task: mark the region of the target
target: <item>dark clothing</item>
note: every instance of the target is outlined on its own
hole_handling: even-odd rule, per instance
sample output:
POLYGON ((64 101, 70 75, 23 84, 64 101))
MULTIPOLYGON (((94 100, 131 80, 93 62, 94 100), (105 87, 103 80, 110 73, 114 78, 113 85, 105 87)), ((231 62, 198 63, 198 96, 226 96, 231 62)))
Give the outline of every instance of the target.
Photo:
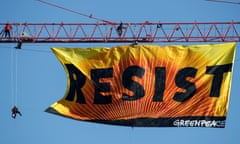
POLYGON ((14 48, 18 49, 21 49, 22 43, 22 41, 20 40, 17 41, 17 46, 14 48))
POLYGON ((11 36, 10 35, 10 31, 6 30, 5 31, 5 38, 10 38, 11 36))
POLYGON ((120 24, 117 28, 118 35, 121 36, 122 35, 122 31, 124 27, 123 28, 123 23, 120 23, 120 24))
POLYGON ((15 105, 12 109, 12 118, 14 118, 15 119, 17 114, 19 114, 21 116, 23 115, 21 113, 15 105))

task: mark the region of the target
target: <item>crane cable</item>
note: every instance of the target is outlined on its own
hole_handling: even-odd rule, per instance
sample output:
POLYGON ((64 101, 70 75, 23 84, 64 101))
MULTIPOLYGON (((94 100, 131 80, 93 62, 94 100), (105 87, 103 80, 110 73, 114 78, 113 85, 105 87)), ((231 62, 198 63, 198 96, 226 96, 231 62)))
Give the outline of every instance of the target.
POLYGON ((12 61, 14 61, 13 57, 14 59, 13 54, 13 49, 11 49, 11 55, 10 66, 10 70, 11 74, 10 72, 11 76, 10 86, 11 90, 11 105, 14 105, 14 96, 15 94, 14 89, 15 91, 14 86, 14 77, 13 79, 14 75, 13 77, 14 73, 13 74, 14 69, 13 66, 14 62, 12 61))
POLYGON ((10 66, 11 76, 11 102, 12 105, 17 105, 18 97, 18 56, 17 49, 13 50, 12 48, 11 53, 11 62, 10 66), (14 74, 15 72, 15 76, 14 74))
POLYGON ((215 2, 219 2, 233 4, 240 4, 240 2, 229 1, 223 0, 207 0, 205 1, 215 2))
POLYGON ((48 2, 41 0, 36 0, 38 1, 45 4, 59 8, 64 10, 67 11, 81 15, 89 18, 95 19, 95 20, 110 24, 114 24, 116 23, 106 20, 95 17, 92 16, 92 14, 89 15, 75 11, 64 7, 58 5, 53 3, 48 2))
POLYGON ((18 49, 15 49, 15 105, 17 105, 18 95, 18 49))

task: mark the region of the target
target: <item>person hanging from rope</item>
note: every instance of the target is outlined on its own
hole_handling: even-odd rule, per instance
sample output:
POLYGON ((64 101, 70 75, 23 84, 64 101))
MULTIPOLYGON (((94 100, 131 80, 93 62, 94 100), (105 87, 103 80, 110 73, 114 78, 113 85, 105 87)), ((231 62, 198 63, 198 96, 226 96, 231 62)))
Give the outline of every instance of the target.
POLYGON ((15 119, 18 113, 21 117, 22 115, 20 111, 19 111, 16 105, 14 105, 14 107, 12 109, 12 118, 14 118, 15 119))
POLYGON ((4 30, 5 34, 5 38, 9 38, 10 39, 11 38, 11 34, 10 33, 12 28, 10 24, 8 22, 5 26, 4 30))
POLYGON ((20 39, 18 40, 17 41, 17 46, 14 47, 17 49, 21 49, 22 45, 22 40, 20 39))

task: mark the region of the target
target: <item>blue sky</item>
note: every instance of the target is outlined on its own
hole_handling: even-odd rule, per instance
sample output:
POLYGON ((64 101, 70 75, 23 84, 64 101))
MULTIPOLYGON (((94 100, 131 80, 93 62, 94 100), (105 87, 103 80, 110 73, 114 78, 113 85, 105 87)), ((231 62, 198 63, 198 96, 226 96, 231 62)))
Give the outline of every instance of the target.
MULTIPOLYGON (((240 139, 239 135, 240 131, 240 110, 239 105, 240 101, 239 90, 240 79, 239 74, 240 69, 239 64, 240 62, 239 43, 237 43, 237 49, 234 67, 230 101, 226 124, 226 128, 222 129, 206 128, 135 128, 116 126, 98 124, 78 121, 61 117, 44 112, 45 109, 64 95, 66 89, 67 81, 65 72, 60 63, 51 51, 50 47, 85 47, 106 46, 111 47, 117 44, 104 44, 106 43, 93 44, 89 43, 85 44, 40 44, 36 43, 24 44, 21 50, 17 50, 13 48, 16 44, 12 43, 0 43, 0 138, 0 144, 48 144, 52 143, 65 144, 74 144, 78 143, 91 144, 123 144, 121 143, 130 144, 162 143, 173 144, 210 144, 214 143, 221 144, 236 144, 240 143, 240 139), (24 116, 15 118, 15 120, 11 118, 11 108, 15 102, 24 116)), ((114 22, 143 22, 147 20, 154 22, 162 21, 165 22, 190 22, 197 21, 201 22, 240 21, 239 15, 240 5, 210 2, 203 0, 146 0, 148 1, 126 0, 117 1, 111 0, 49 0, 49 1, 76 11, 114 22)), ((0 22, 96 22, 96 21, 85 17, 43 4, 35 0, 2 0, 0 8, 0 22)), ((176 43, 153 43, 159 45, 171 45, 176 43)), ((177 43, 186 45, 191 43, 177 43)))

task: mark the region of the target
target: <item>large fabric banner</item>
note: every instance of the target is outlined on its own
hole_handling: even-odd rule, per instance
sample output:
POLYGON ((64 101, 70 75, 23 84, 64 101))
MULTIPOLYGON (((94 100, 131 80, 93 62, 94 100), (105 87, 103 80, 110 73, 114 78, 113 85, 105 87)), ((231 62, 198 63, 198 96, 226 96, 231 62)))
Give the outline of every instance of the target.
POLYGON ((225 43, 223 44, 196 45, 186 46, 166 46, 144 45, 138 45, 118 46, 110 48, 51 48, 56 56, 64 67, 68 79, 66 92, 64 97, 49 107, 46 111, 52 113, 78 120, 95 122, 107 124, 130 126, 151 127, 209 127, 224 128, 228 107, 232 73, 236 43, 225 43))

